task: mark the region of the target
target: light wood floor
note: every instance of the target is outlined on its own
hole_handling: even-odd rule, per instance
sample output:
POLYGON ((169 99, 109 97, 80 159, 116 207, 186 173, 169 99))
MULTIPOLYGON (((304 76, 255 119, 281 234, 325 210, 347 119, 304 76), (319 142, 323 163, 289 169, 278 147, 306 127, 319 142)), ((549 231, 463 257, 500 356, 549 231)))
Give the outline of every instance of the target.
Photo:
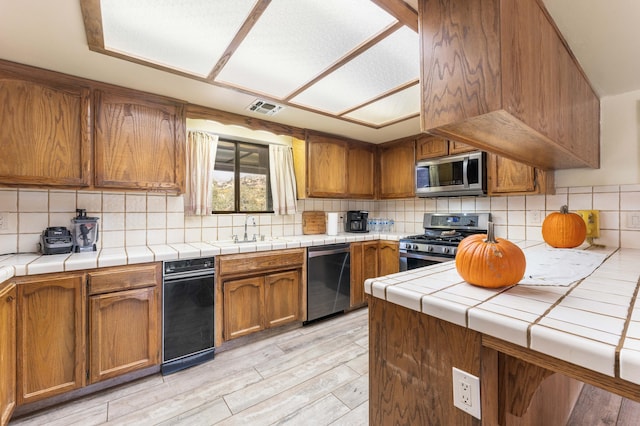
MULTIPOLYGON (((314 425, 368 425, 368 342, 367 309, 362 309, 351 313, 216 354, 213 361, 167 376, 156 375, 13 421, 9 425, 93 425, 106 423, 116 425, 314 425)), ((568 424, 573 426, 626 425, 640 425, 640 404, 625 399, 586 385, 568 424)))

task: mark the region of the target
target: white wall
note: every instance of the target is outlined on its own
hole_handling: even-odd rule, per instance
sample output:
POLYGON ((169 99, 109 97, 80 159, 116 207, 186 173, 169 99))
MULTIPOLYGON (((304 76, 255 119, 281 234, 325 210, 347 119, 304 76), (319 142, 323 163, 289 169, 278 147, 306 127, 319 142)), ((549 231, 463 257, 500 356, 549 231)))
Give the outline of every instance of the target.
POLYGON ((597 169, 582 169, 560 170, 555 172, 556 186, 561 187, 596 185, 635 184, 640 183, 640 134, 639 130, 640 118, 640 91, 634 91, 615 96, 601 98, 601 136, 600 140, 601 158, 601 167, 597 169))

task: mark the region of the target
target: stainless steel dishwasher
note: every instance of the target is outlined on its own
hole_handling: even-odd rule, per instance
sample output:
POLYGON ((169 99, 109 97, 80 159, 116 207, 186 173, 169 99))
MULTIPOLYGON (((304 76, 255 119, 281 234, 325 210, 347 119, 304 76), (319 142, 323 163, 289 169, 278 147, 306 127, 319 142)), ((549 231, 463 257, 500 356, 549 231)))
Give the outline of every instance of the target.
POLYGON ((342 312, 350 306, 350 243, 308 247, 307 276, 307 320, 304 324, 342 312))

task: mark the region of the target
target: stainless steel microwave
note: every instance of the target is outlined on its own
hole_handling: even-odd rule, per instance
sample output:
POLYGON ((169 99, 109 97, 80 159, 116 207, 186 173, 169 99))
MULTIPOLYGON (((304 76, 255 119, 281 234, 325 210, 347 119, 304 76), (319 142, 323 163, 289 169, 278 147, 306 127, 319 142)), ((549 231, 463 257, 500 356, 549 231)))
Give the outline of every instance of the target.
POLYGON ((458 155, 443 157, 416 163, 415 177, 416 185, 416 195, 420 197, 457 196, 486 195, 486 156, 484 152, 477 151, 458 155))

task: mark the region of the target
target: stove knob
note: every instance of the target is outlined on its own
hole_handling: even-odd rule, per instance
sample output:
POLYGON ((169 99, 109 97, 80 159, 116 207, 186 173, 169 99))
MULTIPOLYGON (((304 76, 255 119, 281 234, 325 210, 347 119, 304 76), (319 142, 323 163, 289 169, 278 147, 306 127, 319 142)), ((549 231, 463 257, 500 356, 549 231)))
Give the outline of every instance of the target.
POLYGON ((443 247, 443 252, 444 254, 448 254, 450 251, 451 250, 447 247, 445 247, 444 249, 443 247))
POLYGON ((432 252, 434 251, 434 247, 432 246, 428 246, 427 248, 427 252, 432 252))
POLYGON ((418 250, 419 248, 420 247, 416 244, 413 245, 413 250, 418 250))

